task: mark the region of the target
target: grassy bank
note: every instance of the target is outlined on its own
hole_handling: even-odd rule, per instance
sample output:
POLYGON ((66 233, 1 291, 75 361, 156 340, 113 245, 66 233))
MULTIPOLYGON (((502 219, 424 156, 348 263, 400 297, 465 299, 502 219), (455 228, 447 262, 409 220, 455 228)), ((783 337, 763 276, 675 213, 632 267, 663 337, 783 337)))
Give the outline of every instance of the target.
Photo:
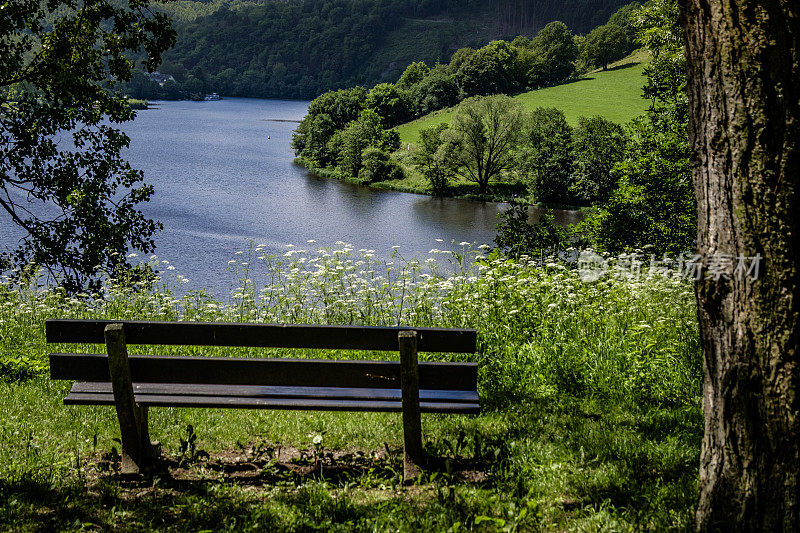
POLYGON ((140 99, 128 98, 128 103, 131 109, 138 110, 144 110, 148 109, 149 103, 147 100, 140 99))
MULTIPOLYGON (((334 169, 328 168, 319 168, 302 158, 296 158, 294 162, 321 177, 335 179, 348 183, 384 190, 389 190, 414 194, 433 195, 429 182, 418 172, 414 166, 405 162, 409 152, 401 150, 396 153, 401 159, 401 164, 405 173, 406 177, 402 179, 371 182, 366 182, 359 179, 346 176, 334 169)), ((479 193, 477 183, 471 182, 459 177, 456 181, 451 182, 445 194, 446 197, 471 200, 494 202, 505 202, 514 197, 524 197, 528 189, 523 183, 490 182, 486 194, 479 193)))
MULTIPOLYGON (((150 530, 353 530, 452 531, 689 529, 697 492, 697 466, 702 424, 700 409, 700 356, 692 290, 685 281, 659 275, 632 279, 620 275, 587 284, 564 266, 508 262, 494 257, 467 269, 465 259, 480 252, 462 244, 416 259, 376 260, 372 250, 355 251, 341 242, 335 251, 307 244, 271 258, 259 247, 236 255, 229 266, 240 287, 229 302, 220 302, 197 290, 178 298, 172 289, 183 280, 175 275, 150 289, 133 289, 107 284, 102 295, 71 298, 51 289, 0 284, 0 413, 0 525, 12 530, 93 529, 150 530), (429 452, 450 458, 450 471, 428 473, 413 487, 400 484, 401 427, 398 415, 178 409, 152 409, 151 435, 163 443, 170 467, 153 480, 123 481, 114 475, 117 428, 112 408, 66 407, 60 403, 70 384, 52 382, 45 376, 47 351, 76 350, 75 346, 46 346, 42 326, 47 317, 84 317, 474 327, 479 331, 479 352, 466 356, 425 354, 426 359, 465 358, 478 362, 483 414, 475 416, 424 415, 423 428, 429 452), (195 454, 188 447, 190 426, 196 436, 195 454)), ((202 354, 298 357, 297 351, 210 349, 202 354)), ((387 358, 392 354, 301 352, 300 357, 387 358)), ((158 353, 197 354, 197 349, 164 348, 158 353)))
MULTIPOLYGON (((647 53, 641 50, 628 57, 611 65, 607 71, 595 71, 574 82, 552 87, 527 92, 515 96, 529 111, 538 107, 554 107, 563 111, 569 123, 574 126, 580 116, 589 117, 599 115, 618 123, 623 124, 646 111, 649 102, 641 97, 642 79, 642 72, 647 53)), ((422 129, 450 122, 453 114, 453 108, 438 111, 396 128, 404 145, 417 143, 422 129)))

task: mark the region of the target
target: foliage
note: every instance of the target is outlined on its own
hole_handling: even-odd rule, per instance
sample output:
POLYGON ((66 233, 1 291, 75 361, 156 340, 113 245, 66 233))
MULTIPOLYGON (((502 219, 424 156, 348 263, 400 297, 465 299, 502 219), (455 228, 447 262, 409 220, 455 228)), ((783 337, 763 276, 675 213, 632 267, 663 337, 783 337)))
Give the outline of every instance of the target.
POLYGON ((442 69, 434 69, 420 81, 411 88, 411 96, 417 107, 417 114, 424 115, 440 109, 453 106, 457 104, 459 100, 459 88, 454 78, 442 69))
POLYGON ((159 71, 174 76, 176 81, 161 86, 142 77, 129 87, 129 93, 140 98, 189 98, 192 93, 213 92, 231 96, 298 98, 311 99, 327 91, 357 85, 372 86, 378 83, 395 81, 413 61, 430 65, 447 60, 454 49, 460 47, 480 47, 492 39, 534 34, 547 21, 562 20, 576 32, 586 32, 607 18, 625 0, 565 0, 561 2, 536 2, 530 0, 512 5, 507 1, 488 3, 482 0, 319 0, 303 2, 242 0, 230 2, 221 0, 197 1, 162 2, 158 8, 174 17, 178 34, 177 44, 166 56, 167 62, 159 71), (517 4, 524 4, 524 12, 518 12, 517 4))
POLYGON ((515 64, 518 59, 519 52, 517 48, 504 41, 493 41, 468 56, 455 73, 455 78, 461 91, 468 96, 498 94, 506 94, 516 90, 520 87, 520 81, 516 75, 515 64))
POLYGON ((652 0, 635 13, 634 23, 638 31, 637 39, 650 53, 652 58, 644 73, 646 80, 643 90, 645 97, 651 100, 654 121, 664 120, 675 123, 688 124, 688 100, 686 90, 686 60, 683 47, 683 31, 678 19, 678 3, 674 0, 652 0))
POLYGON ((292 138, 292 146, 298 156, 305 158, 323 167, 332 164, 335 160, 328 152, 328 143, 336 132, 343 129, 358 118, 364 107, 368 92, 362 87, 329 92, 322 95, 312 101, 309 105, 308 112, 299 125, 292 138))
POLYGON ((556 224, 552 213, 548 211, 542 214, 538 221, 533 224, 528 223, 529 218, 528 207, 518 203, 512 203, 509 209, 498 215, 497 234, 494 241, 504 255, 517 259, 524 255, 542 260, 546 257, 559 256, 568 246, 570 239, 568 230, 556 224))
POLYGON ((399 135, 394 131, 385 129, 380 116, 371 109, 365 109, 360 114, 358 120, 351 121, 345 129, 336 132, 331 138, 327 145, 328 154, 336 163, 337 168, 345 175, 352 178, 358 177, 363 165, 362 154, 367 147, 375 147, 385 151, 395 151, 399 146, 399 135))
POLYGON ((632 48, 637 37, 637 29, 633 19, 638 16, 638 12, 642 5, 638 2, 633 2, 620 8, 609 18, 608 23, 620 27, 625 33, 632 48))
POLYGON ((3 50, 0 73, 0 204, 9 222, 25 232, 19 250, 0 258, 0 270, 34 263, 43 267, 71 292, 95 283, 98 274, 130 268, 124 256, 130 247, 150 252, 154 246, 152 237, 159 226, 139 212, 137 205, 149 199, 153 189, 142 183, 142 175, 120 156, 129 142, 127 135, 109 125, 134 118, 127 100, 109 89, 113 82, 129 80, 134 64, 128 55, 143 50, 146 54, 145 64, 152 68, 159 64, 161 53, 175 41, 167 17, 152 13, 147 0, 132 4, 101 0, 82 5, 79 10, 73 2, 5 2, 0 11, 0 40, 3 50))
POLYGON ((569 188, 573 196, 580 202, 591 203, 605 200, 617 184, 617 177, 612 171, 615 165, 621 161, 625 152, 626 136, 622 127, 599 116, 589 118, 581 117, 573 131, 571 148, 573 165, 569 188))
POLYGON ((432 70, 422 61, 419 62, 412 62, 405 70, 398 80, 397 86, 401 88, 408 89, 422 81, 432 70))
POLYGON ((651 99, 652 107, 647 114, 631 123, 625 156, 617 171, 620 176, 620 186, 597 212, 586 220, 585 226, 597 246, 612 252, 650 245, 656 254, 677 253, 693 248, 696 232, 696 201, 692 183, 689 159, 685 62, 682 45, 682 31, 677 21, 678 9, 675 0, 654 0, 636 12, 635 22, 639 30, 639 39, 650 51, 652 60, 645 70, 645 95, 651 99))
POLYGON ((405 176, 401 166, 385 151, 376 147, 367 147, 362 151, 361 158, 362 166, 357 177, 363 181, 369 183, 378 181, 403 179, 405 176))
POLYGON ((413 117, 414 104, 409 93, 397 85, 389 83, 384 83, 377 85, 369 91, 365 106, 375 111, 382 119, 386 127, 392 127, 407 121, 413 117))
POLYGON ((414 162, 428 181, 434 194, 438 196, 444 195, 448 187, 448 184, 455 175, 456 171, 456 158, 454 152, 458 146, 449 140, 446 133, 449 128, 445 123, 423 130, 420 135, 420 149, 414 152, 414 162))
POLYGON ((449 132, 450 141, 457 145, 454 151, 455 161, 459 173, 467 179, 478 184, 479 193, 485 193, 490 180, 498 178, 505 171, 513 167, 515 160, 515 151, 523 125, 523 111, 520 103, 505 95, 496 95, 484 97, 473 97, 462 102, 456 111, 449 132))
POLYGON ((532 81, 531 86, 551 86, 562 82, 571 77, 574 71, 574 63, 578 56, 578 49, 571 32, 563 22, 555 21, 548 24, 531 40, 530 47, 535 53, 537 61, 529 75, 532 81))
POLYGON ((564 113, 554 108, 536 108, 529 116, 523 145, 520 156, 520 167, 536 201, 548 203, 568 202, 570 198, 569 185, 572 163, 570 148, 572 141, 572 129, 567 123, 564 113))
POLYGON ((603 70, 607 70, 608 64, 622 58, 630 52, 631 44, 628 36, 623 28, 615 24, 610 23, 594 29, 589 33, 584 42, 582 52, 587 63, 594 65, 601 66, 603 70))
POLYGON ((696 232, 696 200, 691 178, 686 131, 681 128, 664 130, 645 117, 632 123, 629 128, 630 138, 624 159, 616 171, 620 178, 619 186, 610 197, 586 223, 596 245, 611 253, 619 253, 628 248, 650 246, 655 254, 674 254, 693 249, 696 232))

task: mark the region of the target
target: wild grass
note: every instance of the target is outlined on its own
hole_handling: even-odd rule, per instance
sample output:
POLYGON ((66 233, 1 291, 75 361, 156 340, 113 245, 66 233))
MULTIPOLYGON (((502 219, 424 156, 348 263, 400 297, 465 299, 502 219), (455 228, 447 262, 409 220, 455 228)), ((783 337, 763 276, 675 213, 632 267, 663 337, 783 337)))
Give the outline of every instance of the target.
MULTIPOLYGON (((328 249, 309 242, 270 257, 259 245, 235 255, 228 266, 239 287, 229 302, 218 302, 202 290, 186 290, 184 279, 155 257, 163 278, 153 287, 130 287, 108 281, 101 293, 69 296, 45 284, 0 282, 0 525, 11 530, 347 530, 456 531, 689 529, 697 490, 697 469, 702 422, 700 412, 700 352, 691 285, 663 271, 583 282, 576 271, 556 262, 510 261, 463 243, 432 250, 428 257, 381 260, 373 250, 356 250, 342 242, 328 249), (244 484, 213 461, 198 460, 188 466, 189 478, 167 477, 130 484, 105 471, 100 457, 109 454, 119 433, 113 408, 62 406, 69 383, 50 381, 46 375, 48 351, 103 350, 100 346, 46 345, 43 322, 50 317, 370 324, 477 328, 479 351, 464 355, 424 354, 433 361, 448 357, 478 361, 483 413, 478 416, 424 415, 422 426, 429 452, 472 463, 475 475, 433 471, 409 488, 398 477, 402 436, 399 416, 391 414, 280 412, 207 409, 152 409, 151 435, 163 443, 166 457, 178 457, 190 424, 198 447, 213 456, 234 453, 234 465, 266 450, 291 449, 306 453, 347 452, 361 459, 324 459, 325 466, 303 476, 286 470, 272 458, 257 462, 257 481, 244 484)), ((159 353, 271 356, 299 356, 286 350, 158 349, 159 353)), ((303 357, 389 358, 393 354, 349 352, 300 353, 303 357)))

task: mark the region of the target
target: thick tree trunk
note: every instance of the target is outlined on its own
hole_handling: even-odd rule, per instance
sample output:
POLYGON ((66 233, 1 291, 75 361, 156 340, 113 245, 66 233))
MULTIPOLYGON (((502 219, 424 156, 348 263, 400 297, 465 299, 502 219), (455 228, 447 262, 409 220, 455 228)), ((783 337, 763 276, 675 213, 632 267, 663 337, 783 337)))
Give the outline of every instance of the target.
POLYGON ((734 269, 739 256, 763 256, 758 274, 703 278, 696 286, 704 354, 704 397, 705 431, 700 464, 700 499, 697 515, 698 530, 749 531, 796 531, 800 529, 800 387, 800 350, 800 92, 800 2, 793 0, 680 0, 689 68, 690 140, 693 152, 693 171, 698 204, 698 252, 709 267, 724 255, 733 258, 734 269))

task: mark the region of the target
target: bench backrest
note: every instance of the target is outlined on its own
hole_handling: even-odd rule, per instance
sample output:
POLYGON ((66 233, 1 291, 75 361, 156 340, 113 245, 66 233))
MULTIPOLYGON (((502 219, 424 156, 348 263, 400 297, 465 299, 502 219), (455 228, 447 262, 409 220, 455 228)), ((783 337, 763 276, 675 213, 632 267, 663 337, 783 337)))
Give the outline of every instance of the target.
MULTIPOLYGON (((159 322, 79 320, 47 320, 46 325, 47 342, 64 343, 105 343, 104 330, 107 324, 122 323, 127 344, 154 345, 185 345, 398 351, 398 332, 403 331, 417 331, 417 351, 466 353, 476 351, 476 334, 475 330, 457 329, 345 326, 245 324, 237 323, 159 322)), ((378 388, 401 388, 401 366, 399 361, 377 361, 237 358, 128 355, 132 382, 149 383, 175 383, 317 387, 378 388)), ((473 363, 446 363, 420 362, 419 367, 419 387, 423 389, 458 390, 477 390, 477 365, 473 363)), ((98 382, 109 381, 108 357, 103 354, 50 354, 51 378, 98 382)))
POLYGON ((320 325, 295 325, 228 323, 133 321, 115 320, 86 320, 50 319, 46 322, 46 338, 49 343, 105 343, 104 330, 108 324, 123 323, 127 343, 149 345, 179 345, 324 349, 398 351, 398 332, 408 330, 417 332, 417 352, 428 352, 473 353, 476 347, 476 331, 471 329, 461 329, 320 325))

